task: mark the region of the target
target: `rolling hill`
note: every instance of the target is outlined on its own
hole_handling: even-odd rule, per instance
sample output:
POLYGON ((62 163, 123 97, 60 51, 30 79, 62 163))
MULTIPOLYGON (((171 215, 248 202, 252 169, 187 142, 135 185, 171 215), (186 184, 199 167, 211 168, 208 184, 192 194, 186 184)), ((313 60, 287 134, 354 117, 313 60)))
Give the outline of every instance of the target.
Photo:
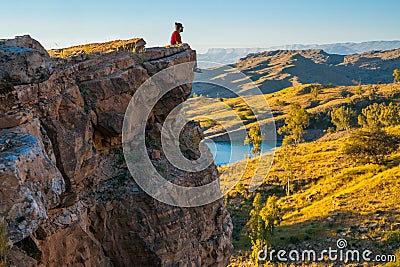
POLYGON ((359 84, 388 83, 393 81, 392 73, 394 69, 399 68, 400 64, 400 49, 385 51, 371 51, 359 54, 348 55, 330 54, 320 49, 318 50, 284 50, 268 51, 250 54, 240 60, 236 63, 228 66, 224 66, 210 70, 206 70, 201 75, 209 76, 210 80, 232 86, 234 92, 230 92, 220 87, 200 83, 194 85, 193 94, 198 94, 207 95, 210 97, 236 97, 235 93, 242 95, 253 95, 259 93, 253 86, 257 85, 263 94, 276 92, 284 88, 305 84, 320 83, 341 86, 347 86, 359 84), (237 70, 248 76, 254 83, 248 80, 239 79, 237 70))
POLYGON ((396 40, 392 41, 371 41, 356 43, 352 42, 325 44, 311 44, 307 45, 301 44, 297 44, 274 46, 263 48, 210 48, 206 53, 198 54, 198 60, 216 62, 224 64, 231 64, 237 62, 241 58, 251 53, 256 53, 264 51, 283 50, 295 50, 318 49, 322 49, 328 53, 346 55, 362 53, 374 50, 390 50, 400 48, 400 41, 396 40))

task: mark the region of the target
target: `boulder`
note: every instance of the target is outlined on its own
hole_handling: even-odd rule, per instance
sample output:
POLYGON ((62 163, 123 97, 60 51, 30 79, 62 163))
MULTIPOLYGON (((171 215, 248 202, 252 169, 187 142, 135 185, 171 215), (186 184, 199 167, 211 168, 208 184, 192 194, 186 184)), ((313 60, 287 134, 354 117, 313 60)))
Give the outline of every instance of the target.
POLYGON ((52 72, 51 61, 50 57, 46 50, 35 40, 28 35, 20 36, 10 40, 0 40, 0 92, 5 88, 15 85, 27 84, 40 82, 48 79, 48 78, 52 72))

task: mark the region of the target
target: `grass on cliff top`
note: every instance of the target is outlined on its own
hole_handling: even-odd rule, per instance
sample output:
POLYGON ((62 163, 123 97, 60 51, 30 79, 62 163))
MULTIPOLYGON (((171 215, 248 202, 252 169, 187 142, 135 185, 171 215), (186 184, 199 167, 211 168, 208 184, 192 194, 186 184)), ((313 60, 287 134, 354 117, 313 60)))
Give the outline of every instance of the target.
POLYGON ((140 38, 135 38, 128 40, 119 40, 111 41, 103 43, 94 43, 81 45, 58 49, 52 49, 48 51, 51 57, 58 58, 65 58, 69 57, 83 53, 90 55, 94 53, 103 53, 116 50, 126 50, 130 51, 135 47, 137 43, 144 45, 144 41, 140 38))

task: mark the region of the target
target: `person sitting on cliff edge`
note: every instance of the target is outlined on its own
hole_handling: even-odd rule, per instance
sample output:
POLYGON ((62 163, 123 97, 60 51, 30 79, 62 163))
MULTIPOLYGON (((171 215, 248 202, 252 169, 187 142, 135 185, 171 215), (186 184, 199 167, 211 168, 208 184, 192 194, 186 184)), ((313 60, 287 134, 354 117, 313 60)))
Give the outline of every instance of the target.
POLYGON ((184 27, 183 27, 182 23, 175 22, 175 30, 172 34, 171 36, 170 43, 172 45, 177 45, 182 44, 181 36, 180 33, 183 32, 184 27))
MULTIPOLYGON (((171 46, 177 45, 181 45, 182 43, 182 41, 180 33, 183 32, 184 27, 183 27, 182 23, 176 22, 175 23, 175 31, 172 33, 170 41, 171 46)), ((197 61, 193 70, 194 72, 201 73, 202 71, 197 66, 197 61)))

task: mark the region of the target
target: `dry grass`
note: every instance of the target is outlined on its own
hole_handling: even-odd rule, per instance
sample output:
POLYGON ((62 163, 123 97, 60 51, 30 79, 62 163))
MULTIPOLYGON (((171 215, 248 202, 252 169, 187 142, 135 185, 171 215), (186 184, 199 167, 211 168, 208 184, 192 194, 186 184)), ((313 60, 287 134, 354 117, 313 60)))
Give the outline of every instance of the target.
MULTIPOLYGON (((349 161, 342 153, 341 147, 345 143, 347 136, 338 139, 326 138, 313 142, 300 144, 297 150, 290 155, 290 161, 293 167, 292 182, 293 186, 290 197, 281 193, 279 202, 285 213, 281 225, 277 227, 275 234, 271 237, 270 242, 273 248, 285 248, 292 246, 303 247, 307 244, 312 246, 316 250, 334 246, 337 238, 341 237, 346 239, 353 248, 369 249, 375 253, 381 253, 394 254, 400 247, 400 230, 393 230, 395 225, 400 222, 400 203, 397 198, 400 194, 400 151, 395 152, 387 158, 384 165, 367 164, 359 166, 349 161)), ((258 190, 266 197, 274 192, 285 191, 281 189, 286 180, 286 174, 282 160, 283 154, 282 149, 277 149, 274 163, 270 171, 265 173, 265 185, 258 190)), ((234 189, 230 194, 231 200, 227 203, 231 211, 239 203, 242 210, 251 204, 252 198, 238 198, 234 189)), ((241 239, 234 242, 237 246, 239 255, 246 255, 245 246, 246 226, 241 231, 241 239)), ((251 177, 256 160, 251 160, 242 182, 246 185, 251 177)), ((400 135, 400 126, 387 128, 390 133, 400 135)), ((239 259, 230 266, 248 266, 239 259)), ((234 226, 236 220, 235 215, 242 215, 237 211, 233 211, 234 226)), ((387 266, 398 266, 392 263, 387 266)), ((228 173, 232 177, 235 173, 228 173)), ((247 261, 245 256, 242 260, 247 261)), ((223 168, 234 168, 230 166, 223 168)))
MULTIPOLYGON (((358 94, 359 86, 320 87, 318 97, 313 96, 312 87, 317 85, 307 84, 294 87, 289 87, 278 92, 271 94, 248 96, 244 98, 223 98, 222 102, 215 99, 211 100, 204 96, 193 97, 188 100, 190 108, 187 115, 194 116, 202 116, 205 112, 212 115, 214 120, 235 129, 243 128, 242 124, 236 119, 232 117, 232 109, 238 116, 242 114, 239 110, 246 109, 246 113, 251 108, 255 114, 262 114, 271 111, 275 121, 281 121, 285 119, 285 115, 289 110, 290 103, 298 103, 311 114, 316 114, 321 112, 325 112, 335 107, 345 104, 360 102, 364 99, 368 101, 369 89, 369 85, 362 85, 363 94, 358 94), (266 106, 265 101, 266 100, 269 106, 266 106)), ((392 96, 400 92, 400 84, 382 84, 378 85, 378 98, 392 99, 392 96)), ((243 120, 244 127, 248 128, 253 126, 257 123, 262 124, 272 121, 272 119, 268 118, 253 122, 254 116, 250 116, 243 120)), ((216 127, 212 127, 205 133, 211 136, 221 130, 220 126, 216 127)), ((399 101, 397 98, 392 101, 399 101)))
POLYGON ((53 49, 48 51, 51 57, 58 58, 65 58, 78 55, 83 53, 87 55, 90 55, 98 53, 105 53, 113 51, 121 51, 123 50, 129 52, 135 52, 137 48, 144 47, 145 42, 140 38, 135 38, 128 40, 118 40, 102 43, 95 43, 76 46, 66 48, 58 49, 53 49))

